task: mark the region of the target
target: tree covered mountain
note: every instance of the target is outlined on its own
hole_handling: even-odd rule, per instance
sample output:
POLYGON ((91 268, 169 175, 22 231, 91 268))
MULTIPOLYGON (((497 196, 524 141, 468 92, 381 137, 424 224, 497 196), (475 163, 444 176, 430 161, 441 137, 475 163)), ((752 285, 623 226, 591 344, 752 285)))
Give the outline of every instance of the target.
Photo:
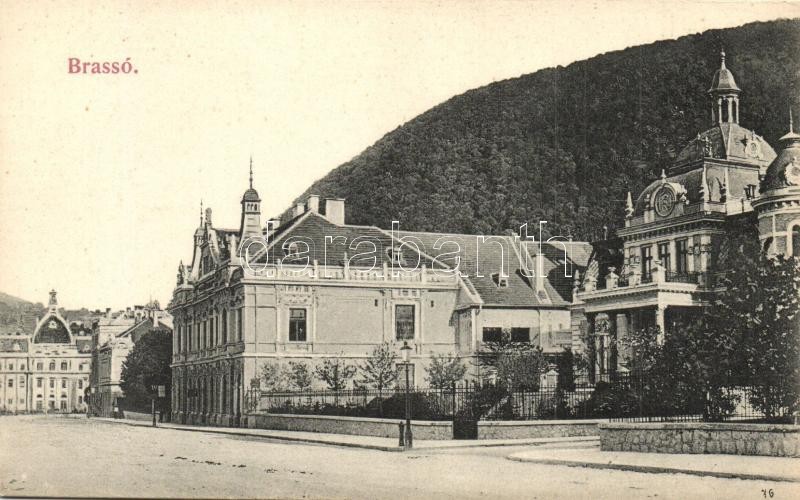
POLYGON ((724 46, 727 64, 742 89, 740 123, 761 135, 774 146, 787 129, 789 104, 796 106, 800 64, 800 19, 751 24, 634 47, 484 86, 456 96, 393 130, 357 156, 312 184, 298 200, 309 194, 347 198, 347 222, 389 227, 391 220, 400 220, 404 230, 474 233, 506 233, 526 222, 534 224, 547 219, 550 232, 586 240, 601 238, 604 224, 611 230, 622 223, 627 190, 635 195, 666 168, 689 140, 710 127, 710 102, 706 94, 719 61, 720 48, 724 46))

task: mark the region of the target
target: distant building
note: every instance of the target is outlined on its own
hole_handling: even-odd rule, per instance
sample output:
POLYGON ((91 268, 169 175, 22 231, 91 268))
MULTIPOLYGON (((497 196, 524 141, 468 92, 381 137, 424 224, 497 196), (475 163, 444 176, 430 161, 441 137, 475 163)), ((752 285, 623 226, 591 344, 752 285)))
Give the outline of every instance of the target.
POLYGON ((120 387, 122 366, 133 346, 143 335, 153 330, 170 332, 172 325, 171 316, 165 311, 161 310, 157 301, 153 301, 144 306, 136 306, 114 314, 107 310, 106 316, 96 321, 92 334, 91 406, 92 414, 108 417, 112 416, 114 408, 124 396, 120 387))
POLYGON ((259 196, 251 181, 241 200, 241 222, 238 230, 214 227, 209 208, 194 233, 192 265, 179 265, 177 284, 168 309, 174 317, 172 380, 172 405, 174 421, 236 425, 241 414, 244 394, 264 363, 278 361, 301 361, 314 365, 327 358, 344 358, 355 365, 364 360, 375 347, 386 341, 397 351, 407 341, 412 348, 412 384, 422 385, 432 353, 461 355, 470 365, 470 377, 484 377, 470 361, 483 342, 502 338, 539 345, 548 352, 560 352, 571 343, 569 306, 573 279, 563 275, 586 265, 590 248, 586 243, 557 244, 519 243, 513 236, 489 236, 483 245, 479 236, 410 232, 394 232, 375 227, 345 224, 345 200, 329 198, 321 208, 319 196, 312 196, 296 207, 292 218, 280 225, 271 220, 262 228, 259 196), (461 274, 453 272, 458 257, 461 274), (449 252, 448 260, 436 257, 443 252, 449 252), (441 250, 436 245, 448 241, 441 250))
POLYGON ((626 368, 617 346, 630 332, 650 326, 659 326, 663 336, 698 314, 715 297, 720 276, 727 272, 720 257, 726 253, 727 239, 736 231, 752 229, 759 239, 762 248, 772 254, 800 255, 800 136, 791 129, 781 140, 782 150, 778 155, 760 135, 739 125, 740 91, 722 53, 720 68, 715 73, 708 93, 711 103, 711 128, 699 134, 683 148, 672 166, 640 193, 635 202, 629 192, 626 209, 625 227, 618 231, 620 252, 599 244, 583 279, 577 286, 573 308, 573 340, 576 347, 587 352, 595 365, 590 375, 600 377, 626 368))
POLYGON ((88 331, 78 330, 72 332, 66 320, 59 314, 56 293, 53 289, 50 294, 47 313, 38 322, 32 335, 0 335, 0 396, 0 410, 8 412, 66 412, 85 411, 84 391, 88 387, 91 361, 91 338, 88 331))

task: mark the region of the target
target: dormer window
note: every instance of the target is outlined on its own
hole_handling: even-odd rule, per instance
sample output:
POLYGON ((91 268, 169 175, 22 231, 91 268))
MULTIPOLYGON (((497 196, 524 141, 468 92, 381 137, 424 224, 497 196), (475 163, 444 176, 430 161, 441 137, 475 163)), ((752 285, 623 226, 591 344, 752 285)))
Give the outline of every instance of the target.
POLYGON ((399 264, 403 262, 403 254, 402 247, 399 246, 395 247, 388 248, 386 252, 392 263, 399 264))
POLYGON ((300 252, 299 243, 297 242, 291 242, 287 244, 289 245, 284 246, 284 252, 286 257, 295 257, 299 256, 300 252))
POLYGON ((508 286, 508 278, 507 276, 503 276, 499 273, 493 273, 491 276, 493 281, 498 288, 507 288, 508 286))

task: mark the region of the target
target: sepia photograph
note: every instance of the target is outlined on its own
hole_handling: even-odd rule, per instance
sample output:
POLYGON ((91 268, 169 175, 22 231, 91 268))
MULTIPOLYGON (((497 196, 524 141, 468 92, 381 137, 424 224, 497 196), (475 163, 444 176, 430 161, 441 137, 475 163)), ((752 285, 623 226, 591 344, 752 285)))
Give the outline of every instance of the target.
POLYGON ((0 497, 4 498, 293 499, 800 499, 800 0, 434 0, 6 1, 0 3, 0 497))

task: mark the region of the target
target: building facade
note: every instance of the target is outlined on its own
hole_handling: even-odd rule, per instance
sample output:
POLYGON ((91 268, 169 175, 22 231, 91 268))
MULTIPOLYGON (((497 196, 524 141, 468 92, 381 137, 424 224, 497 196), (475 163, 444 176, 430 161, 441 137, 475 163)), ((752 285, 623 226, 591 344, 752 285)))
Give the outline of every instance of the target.
POLYGON ((251 186, 241 199, 242 213, 239 229, 215 228, 209 208, 194 235, 194 252, 190 266, 180 265, 173 298, 168 308, 174 319, 172 397, 173 418, 180 422, 236 425, 243 411, 243 396, 265 362, 302 361, 312 366, 327 358, 340 358, 357 365, 383 342, 398 350, 407 342, 412 348, 412 381, 421 386, 432 354, 458 354, 469 361, 484 341, 498 340, 505 335, 518 342, 531 342, 550 352, 558 352, 571 343, 569 307, 573 278, 561 274, 585 266, 590 247, 582 243, 541 244, 518 238, 409 232, 346 224, 344 199, 321 200, 315 195, 296 207, 292 218, 281 224, 273 220, 261 227, 259 194, 251 186))
POLYGON ((95 322, 92 338, 92 352, 91 391, 90 400, 92 413, 99 416, 112 417, 115 408, 119 409, 119 403, 124 394, 120 386, 123 364, 139 338, 150 331, 171 332, 172 321, 170 315, 160 307, 157 301, 153 301, 144 306, 135 306, 112 316, 109 310, 106 317, 95 322))
POLYGON ((759 235, 763 248, 776 252, 792 254, 794 248, 800 248, 800 225, 798 187, 800 180, 800 137, 792 131, 781 139, 783 149, 778 155, 762 137, 739 124, 740 104, 739 89, 722 53, 720 67, 715 73, 709 90, 711 126, 683 148, 671 167, 642 191, 634 202, 629 192, 627 200, 625 226, 617 232, 620 251, 616 253, 605 248, 597 248, 582 280, 577 281, 572 310, 573 343, 577 349, 586 350, 594 363, 594 375, 599 376, 626 369, 616 347, 629 332, 658 325, 662 337, 699 312, 714 296, 720 276, 725 273, 724 255, 730 238, 741 232, 759 235))
POLYGON ((91 357, 91 339, 88 335, 74 334, 64 318, 60 315, 55 291, 51 291, 46 314, 39 320, 32 335, 6 335, 0 338, 0 380, 2 384, 0 409, 5 412, 82 412, 86 410, 85 392, 89 385, 91 357))

